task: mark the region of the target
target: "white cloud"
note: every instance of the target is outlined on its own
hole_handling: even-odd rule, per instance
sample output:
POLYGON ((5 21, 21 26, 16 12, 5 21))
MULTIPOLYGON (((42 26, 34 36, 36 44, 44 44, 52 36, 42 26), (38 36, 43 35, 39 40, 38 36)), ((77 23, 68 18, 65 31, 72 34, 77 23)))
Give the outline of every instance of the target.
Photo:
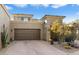
POLYGON ((37 7, 41 6, 41 4, 29 4, 32 6, 37 7))
POLYGON ((49 7, 50 4, 42 4, 42 6, 47 7, 49 7))
POLYGON ((79 4, 72 4, 72 6, 76 6, 75 5, 79 6, 79 4))
POLYGON ((31 4, 31 6, 38 7, 43 6, 44 7, 48 7, 50 5, 48 4, 31 4))
POLYGON ((52 4, 51 7, 54 8, 58 8, 68 5, 66 4, 52 4))
POLYGON ((5 5, 5 7, 9 10, 14 9, 12 7, 5 5))
POLYGON ((28 5, 26 4, 14 4, 14 6, 23 8, 24 7, 28 5))
POLYGON ((47 7, 51 6, 53 8, 58 8, 68 5, 66 4, 51 4, 53 5, 47 4, 31 4, 31 6, 37 7, 44 6, 42 7, 47 7))
POLYGON ((79 7, 79 4, 75 4, 78 5, 79 7))
POLYGON ((0 1, 2 4, 4 3, 4 4, 37 4, 38 3, 38 4, 62 4, 63 3, 63 4, 76 4, 76 3, 79 4, 79 0, 36 0, 34 1, 34 0, 17 0, 15 1, 15 0, 2 0, 0 1), (2 2, 3 2, 3 3, 2 2))

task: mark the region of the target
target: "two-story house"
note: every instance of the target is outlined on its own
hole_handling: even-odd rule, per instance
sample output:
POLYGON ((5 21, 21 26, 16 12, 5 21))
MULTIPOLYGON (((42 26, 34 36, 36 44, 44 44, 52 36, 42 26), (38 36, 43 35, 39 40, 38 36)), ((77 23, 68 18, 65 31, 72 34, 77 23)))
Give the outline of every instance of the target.
POLYGON ((50 31, 47 30, 51 27, 50 26, 52 23, 53 22, 56 20, 58 20, 62 25, 63 18, 66 16, 56 16, 50 15, 46 15, 39 20, 37 19, 33 19, 33 15, 27 14, 15 14, 14 13, 13 18, 15 20, 11 21, 11 33, 12 35, 11 36, 12 40, 45 40, 49 41, 50 37, 50 31))

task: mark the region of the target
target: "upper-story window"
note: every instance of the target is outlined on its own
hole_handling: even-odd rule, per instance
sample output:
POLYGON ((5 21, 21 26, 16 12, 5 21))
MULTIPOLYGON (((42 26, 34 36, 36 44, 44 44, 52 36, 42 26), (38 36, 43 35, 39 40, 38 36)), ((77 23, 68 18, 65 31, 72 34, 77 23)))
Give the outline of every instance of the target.
POLYGON ((27 18, 23 18, 25 19, 23 20, 28 22, 29 19, 27 18))
POLYGON ((24 21, 24 17, 21 17, 21 20, 24 21))
POLYGON ((24 21, 28 21, 28 18, 24 17, 21 17, 21 20, 24 21))

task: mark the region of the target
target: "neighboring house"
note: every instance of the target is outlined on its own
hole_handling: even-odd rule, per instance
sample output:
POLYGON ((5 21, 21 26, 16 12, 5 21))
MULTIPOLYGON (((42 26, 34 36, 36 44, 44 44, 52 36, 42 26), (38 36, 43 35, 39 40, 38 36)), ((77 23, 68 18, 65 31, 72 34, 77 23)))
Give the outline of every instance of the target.
POLYGON ((8 13, 6 8, 5 7, 5 6, 0 4, 0 49, 2 46, 1 38, 2 40, 1 36, 1 32, 2 33, 4 29, 2 28, 5 28, 7 35, 8 33, 8 37, 7 40, 8 38, 7 42, 9 42, 10 38, 10 25, 9 27, 10 23, 10 17, 8 13))
POLYGON ((33 16, 34 15, 26 14, 15 14, 13 15, 14 21, 9 22, 11 23, 11 33, 12 35, 11 36, 12 40, 24 40, 22 39, 29 40, 45 40, 49 41, 50 37, 50 31, 47 30, 50 29, 50 26, 52 23, 53 22, 56 20, 58 20, 62 25, 62 19, 66 16, 57 16, 49 15, 45 15, 42 19, 38 20, 32 18, 33 16))

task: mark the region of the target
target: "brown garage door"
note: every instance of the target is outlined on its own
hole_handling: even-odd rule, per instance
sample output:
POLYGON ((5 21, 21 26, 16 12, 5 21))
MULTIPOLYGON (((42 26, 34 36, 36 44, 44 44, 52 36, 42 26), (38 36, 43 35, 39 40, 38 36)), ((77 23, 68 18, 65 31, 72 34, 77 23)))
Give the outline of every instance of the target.
POLYGON ((40 30, 38 29, 15 29, 15 40, 40 40, 40 30))

